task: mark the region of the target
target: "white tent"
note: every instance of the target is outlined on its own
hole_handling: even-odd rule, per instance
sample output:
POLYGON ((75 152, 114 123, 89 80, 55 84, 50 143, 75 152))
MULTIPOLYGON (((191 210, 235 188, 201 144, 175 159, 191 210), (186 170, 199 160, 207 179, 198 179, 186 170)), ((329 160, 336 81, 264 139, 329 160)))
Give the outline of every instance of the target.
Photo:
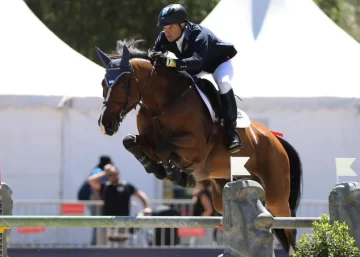
MULTIPOLYGON (((236 92, 243 100, 240 107, 249 113, 250 118, 264 122, 270 129, 283 132, 285 137, 298 151, 303 162, 304 176, 304 199, 327 199, 329 192, 336 182, 335 157, 347 157, 360 158, 360 153, 357 148, 360 143, 360 121, 358 112, 360 92, 359 86, 360 48, 359 44, 337 26, 310 0, 222 0, 206 18, 202 23, 225 41, 234 43, 239 53, 234 59, 235 74, 232 82, 236 92)), ((352 167, 356 172, 360 172, 360 160, 357 160, 352 167)), ((359 181, 359 177, 343 177, 340 181, 348 180, 359 181)))
POLYGON ((99 79, 104 75, 104 70, 96 64, 90 61, 67 45, 48 29, 31 11, 23 1, 16 0, 14 1, 5 0, 0 2, 1 41, 0 46, 3 51, 3 55, 0 68, 2 76, 0 81, 2 85, 1 90, 1 95, 38 95, 65 96, 63 95, 86 97, 96 97, 101 96, 101 88, 99 85, 99 79))
POLYGON ((153 176, 146 173, 138 162, 123 148, 122 139, 129 133, 137 133, 134 114, 130 114, 117 135, 112 137, 102 135, 97 123, 101 110, 102 93, 101 82, 105 72, 103 68, 85 58, 63 42, 54 34, 36 17, 22 0, 0 0, 0 31, 1 35, 0 46, 2 53, 0 60, 0 143, 0 168, 2 172, 2 179, 13 187, 16 199, 75 199, 78 188, 98 161, 99 156, 103 154, 110 155, 121 171, 121 176, 148 194, 150 198, 159 198, 161 194, 153 176), (56 108, 65 103, 64 108, 56 108), (149 179, 154 182, 149 184, 149 179))

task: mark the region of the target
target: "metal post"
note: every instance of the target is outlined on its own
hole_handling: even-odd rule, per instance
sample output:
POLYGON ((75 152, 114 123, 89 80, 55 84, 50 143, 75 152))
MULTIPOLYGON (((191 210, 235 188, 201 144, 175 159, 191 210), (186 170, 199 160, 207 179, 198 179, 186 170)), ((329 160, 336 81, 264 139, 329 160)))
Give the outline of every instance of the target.
MULTIPOLYGON (((13 204, 12 197, 12 192, 10 188, 7 184, 1 182, 0 187, 0 214, 1 216, 6 215, 12 215, 13 204)), ((7 249, 7 245, 10 238, 10 227, 8 226, 1 226, 0 229, 0 257, 8 257, 7 249)))

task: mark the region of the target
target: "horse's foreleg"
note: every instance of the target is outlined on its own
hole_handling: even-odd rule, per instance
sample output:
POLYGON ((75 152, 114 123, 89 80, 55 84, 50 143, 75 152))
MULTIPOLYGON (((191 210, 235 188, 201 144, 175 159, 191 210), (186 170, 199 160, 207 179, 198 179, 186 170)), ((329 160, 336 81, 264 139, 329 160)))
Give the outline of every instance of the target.
POLYGON ((165 161, 164 162, 164 168, 165 168, 168 179, 183 187, 194 188, 196 185, 196 181, 194 177, 191 173, 184 170, 181 164, 181 159, 178 155, 174 153, 170 153, 169 155, 169 159, 165 161))
POLYGON ((187 172, 183 172, 178 169, 171 171, 165 168, 167 171, 167 178, 171 181, 172 181, 181 186, 185 188, 194 188, 196 185, 196 181, 194 177, 191 173, 187 172))
POLYGON ((143 148, 147 147, 143 145, 142 144, 140 136, 129 135, 124 138, 123 143, 124 146, 126 150, 127 150, 134 155, 136 159, 140 162, 146 171, 147 173, 154 174, 155 177, 161 180, 164 180, 167 176, 166 172, 163 166, 160 165, 155 161, 149 158, 149 156, 144 153, 143 148))
POLYGON ((123 143, 125 149, 132 153, 135 157, 143 166, 147 173, 154 174, 155 177, 161 180, 168 179, 173 182, 183 187, 192 188, 196 186, 196 182, 192 174, 187 172, 181 172, 181 170, 174 166, 170 163, 163 165, 158 164, 154 159, 156 157, 152 157, 152 155, 155 155, 154 149, 147 145, 146 143, 140 135, 136 136, 132 135, 129 135, 124 138, 123 143))

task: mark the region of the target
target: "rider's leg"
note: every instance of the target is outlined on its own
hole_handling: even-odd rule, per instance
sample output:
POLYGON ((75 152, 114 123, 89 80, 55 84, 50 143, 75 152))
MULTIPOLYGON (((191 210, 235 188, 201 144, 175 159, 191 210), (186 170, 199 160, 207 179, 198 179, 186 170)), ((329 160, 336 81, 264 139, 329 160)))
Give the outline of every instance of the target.
POLYGON ((213 74, 213 77, 219 88, 222 107, 225 124, 227 131, 227 141, 229 152, 233 153, 239 151, 243 146, 239 135, 236 130, 237 109, 236 102, 234 94, 232 87, 231 82, 233 75, 233 67, 231 61, 227 61, 218 66, 218 67, 213 74))

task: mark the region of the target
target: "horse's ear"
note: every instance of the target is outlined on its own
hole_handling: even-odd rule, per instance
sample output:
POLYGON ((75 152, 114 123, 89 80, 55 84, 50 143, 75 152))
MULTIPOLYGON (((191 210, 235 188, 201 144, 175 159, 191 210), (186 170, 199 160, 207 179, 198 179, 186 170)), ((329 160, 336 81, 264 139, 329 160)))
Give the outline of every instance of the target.
POLYGON ((120 64, 120 67, 125 68, 129 67, 130 57, 130 53, 127 47, 124 44, 123 48, 123 52, 120 64))
POLYGON ((105 67, 109 67, 108 66, 111 61, 111 58, 109 57, 97 47, 95 47, 97 53, 100 59, 105 67))

